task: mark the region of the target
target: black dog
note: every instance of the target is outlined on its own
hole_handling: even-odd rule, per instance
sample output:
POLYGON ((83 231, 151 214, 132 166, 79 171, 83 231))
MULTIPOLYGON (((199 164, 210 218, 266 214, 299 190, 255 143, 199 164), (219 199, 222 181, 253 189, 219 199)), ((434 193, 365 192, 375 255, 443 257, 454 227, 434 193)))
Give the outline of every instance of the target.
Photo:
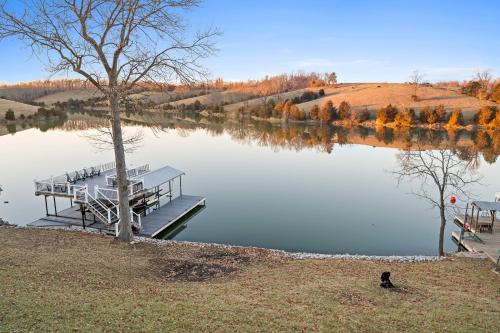
POLYGON ((391 283, 390 278, 390 272, 383 272, 381 276, 381 280, 380 287, 385 288, 394 288, 394 285, 391 283))

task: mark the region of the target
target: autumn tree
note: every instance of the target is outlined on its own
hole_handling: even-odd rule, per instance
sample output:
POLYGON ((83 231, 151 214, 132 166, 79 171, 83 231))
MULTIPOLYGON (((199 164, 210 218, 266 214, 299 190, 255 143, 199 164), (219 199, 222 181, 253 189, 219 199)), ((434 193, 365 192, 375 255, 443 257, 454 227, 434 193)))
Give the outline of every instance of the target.
POLYGON ((336 110, 331 100, 327 100, 322 106, 320 110, 319 117, 321 121, 326 123, 330 122, 334 118, 336 114, 336 110))
POLYGON ((490 125, 490 124, 495 118, 497 112, 497 108, 493 106, 484 106, 475 114, 474 118, 477 124, 480 125, 485 126, 490 125))
MULTIPOLYGON (((110 139, 114 150, 119 198, 128 198, 128 183, 126 173, 126 161, 119 105, 135 88, 146 82, 164 82, 169 81, 194 82, 205 78, 207 73, 203 67, 199 65, 199 60, 210 55, 214 50, 211 40, 218 32, 212 31, 196 33, 191 40, 186 40, 184 36, 189 30, 183 19, 182 13, 193 8, 199 3, 195 0, 170 0, 166 1, 134 0, 56 0, 49 1, 25 0, 23 1, 0 1, 0 39, 8 37, 18 38, 40 55, 46 57, 49 70, 54 73, 61 72, 75 72, 87 81, 105 96, 108 102, 110 118, 110 139), (20 7, 13 6, 14 2, 20 7)), ((129 202, 125 199, 119 201, 119 239, 128 241, 131 237, 129 202)))
POLYGON ((452 194, 457 195, 464 201, 467 201, 470 196, 471 186, 478 184, 480 177, 477 175, 472 167, 471 162, 463 160, 452 152, 447 150, 418 150, 404 151, 398 155, 398 168, 393 172, 396 176, 398 180, 398 184, 405 180, 419 185, 418 189, 411 192, 418 197, 423 199, 439 210, 440 222, 438 244, 438 252, 439 256, 444 256, 444 236, 447 219, 447 215, 452 209, 449 199, 452 194))
POLYGON ((370 118, 370 113, 367 108, 366 108, 362 110, 357 112, 355 116, 355 121, 359 123, 362 123, 368 121, 370 118))
POLYGON ((415 120, 415 113, 413 109, 411 108, 404 108, 403 110, 399 111, 398 112, 395 117, 395 122, 398 127, 410 127, 414 124, 415 120))
POLYGON ((317 120, 319 119, 319 115, 320 111, 319 106, 315 104, 315 105, 312 106, 309 112, 309 118, 312 120, 317 120))
POLYGON ((453 109, 451 113, 447 124, 448 124, 449 127, 453 127, 460 126, 464 125, 464 121, 463 114, 461 108, 457 107, 458 108, 453 109))
POLYGON ((337 83, 337 74, 334 72, 330 72, 332 73, 326 73, 325 78, 326 76, 326 80, 328 84, 329 85, 336 85, 337 83))
POLYGON ((492 100, 497 103, 500 103, 500 82, 493 87, 492 92, 490 97, 491 99, 492 100))
POLYGON ((338 109, 338 115, 341 120, 349 119, 351 115, 351 106, 348 102, 344 101, 342 101, 339 106, 338 109))
POLYGON ((398 112, 397 108, 391 104, 390 104, 385 107, 382 107, 377 113, 377 122, 381 123, 382 124, 386 124, 394 121, 395 118, 398 112))

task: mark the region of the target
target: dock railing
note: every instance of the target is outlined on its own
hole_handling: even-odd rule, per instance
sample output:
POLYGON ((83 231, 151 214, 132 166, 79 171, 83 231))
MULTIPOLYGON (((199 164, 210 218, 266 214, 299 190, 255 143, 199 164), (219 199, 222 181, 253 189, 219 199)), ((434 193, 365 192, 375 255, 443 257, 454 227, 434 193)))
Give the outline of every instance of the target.
POLYGON ((88 203, 88 189, 86 185, 84 186, 75 186, 74 184, 74 194, 73 194, 75 203, 76 202, 81 202, 88 203))
POLYGON ((133 223, 137 224, 139 227, 140 229, 142 226, 141 219, 141 215, 136 213, 131 209, 130 210, 130 214, 132 222, 133 223))
POLYGON ((66 195, 70 196, 74 194, 74 189, 79 187, 73 183, 77 181, 86 179, 84 178, 95 176, 95 173, 105 172, 116 168, 116 162, 109 162, 99 165, 85 168, 47 179, 39 181, 34 180, 35 188, 35 192, 40 193, 66 195))

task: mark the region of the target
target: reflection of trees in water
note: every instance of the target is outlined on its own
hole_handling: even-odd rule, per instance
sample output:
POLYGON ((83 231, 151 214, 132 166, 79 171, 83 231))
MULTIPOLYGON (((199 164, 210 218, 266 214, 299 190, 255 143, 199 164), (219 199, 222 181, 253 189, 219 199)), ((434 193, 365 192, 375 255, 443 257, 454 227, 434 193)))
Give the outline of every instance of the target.
MULTIPOLYGON (((261 146, 271 147, 274 151, 285 150, 292 150, 315 149, 322 152, 331 153, 335 144, 360 144, 407 149, 420 147, 426 149, 449 149, 457 154, 461 159, 479 163, 480 154, 487 163, 494 163, 500 153, 500 131, 435 130, 423 128, 402 129, 383 127, 372 128, 360 127, 345 127, 310 125, 302 123, 273 123, 265 121, 230 119, 219 117, 206 118, 197 114, 191 115, 172 116, 161 113, 146 113, 142 115, 132 114, 123 121, 130 125, 160 128, 177 130, 182 136, 186 136, 195 131, 201 129, 205 130, 209 135, 216 136, 227 134, 235 141, 244 144, 257 144, 261 146)), ((74 114, 67 119, 37 124, 44 131, 53 128, 70 131, 77 130, 86 130, 106 126, 108 121, 104 114, 97 118, 94 114, 74 114)))

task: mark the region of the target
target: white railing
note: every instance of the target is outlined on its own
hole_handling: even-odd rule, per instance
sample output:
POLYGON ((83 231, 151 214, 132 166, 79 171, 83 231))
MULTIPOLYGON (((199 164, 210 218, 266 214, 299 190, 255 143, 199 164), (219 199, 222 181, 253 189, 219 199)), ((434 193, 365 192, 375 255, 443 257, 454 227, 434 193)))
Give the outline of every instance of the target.
POLYGON ((142 226, 141 219, 141 215, 136 213, 131 209, 130 208, 131 222, 137 224, 139 227, 140 229, 142 226))
POLYGON ((128 189, 129 195, 132 195, 137 193, 143 190, 144 188, 144 186, 143 179, 136 181, 135 183, 129 184, 128 189))
POLYGON ((91 199, 91 201, 96 203, 107 212, 107 216, 105 216, 100 212, 99 211, 94 209, 92 212, 97 215, 108 221, 108 224, 111 224, 113 219, 116 217, 117 223, 119 219, 118 214, 118 208, 116 205, 115 208, 117 209, 116 213, 109 207, 104 205, 104 204, 95 198, 87 192, 86 193, 86 197, 91 199))
POLYGON ((111 202, 118 202, 119 198, 117 189, 104 188, 100 188, 97 184, 94 189, 94 194, 97 199, 103 199, 107 200, 111 202))
POLYGON ((45 192, 53 194, 65 194, 72 195, 71 188, 70 186, 76 182, 91 177, 98 175, 102 172, 108 171, 116 168, 116 162, 108 162, 108 163, 97 165, 99 166, 93 166, 89 168, 85 168, 54 177, 47 179, 39 181, 35 180, 35 192, 45 192))
POLYGON ((84 186, 74 186, 74 201, 77 202, 81 202, 88 203, 88 199, 89 195, 87 186, 86 185, 84 186))

